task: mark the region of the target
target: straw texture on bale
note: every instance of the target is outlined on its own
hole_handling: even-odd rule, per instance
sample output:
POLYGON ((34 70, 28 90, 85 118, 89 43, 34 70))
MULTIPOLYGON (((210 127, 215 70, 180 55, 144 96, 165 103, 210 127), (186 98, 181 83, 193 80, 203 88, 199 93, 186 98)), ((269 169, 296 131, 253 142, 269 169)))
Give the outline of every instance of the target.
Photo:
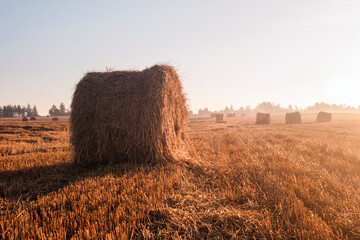
POLYGON ((315 121, 320 122, 331 122, 332 120, 332 114, 330 113, 320 111, 317 116, 317 120, 315 121))
POLYGON ((229 113, 228 112, 227 117, 236 117, 236 114, 234 113, 229 113))
POLYGON ((53 116, 52 121, 58 121, 60 119, 56 117, 54 117, 53 116))
POLYGON ((23 117, 22 120, 23 121, 29 121, 27 117, 23 117))
POLYGON ((301 122, 301 114, 298 112, 295 112, 291 113, 286 113, 286 118, 285 116, 286 124, 300 124, 301 122))
POLYGON ((223 120, 224 118, 224 114, 216 114, 216 123, 221 123, 225 121, 223 120))
POLYGON ((171 66, 163 65, 156 65, 141 71, 90 72, 86 74, 76 87, 71 106, 70 128, 71 132, 71 140, 75 154, 74 161, 81 164, 100 163, 120 163, 124 162, 143 163, 166 162, 180 159, 186 155, 185 147, 188 116, 188 109, 185 96, 182 89, 182 85, 176 72, 171 66))
POLYGON ((33 116, 31 117, 30 118, 31 121, 35 121, 36 119, 37 118, 33 116))
POLYGON ((258 112, 256 116, 256 124, 270 124, 271 120, 271 117, 269 113, 262 113, 258 112))

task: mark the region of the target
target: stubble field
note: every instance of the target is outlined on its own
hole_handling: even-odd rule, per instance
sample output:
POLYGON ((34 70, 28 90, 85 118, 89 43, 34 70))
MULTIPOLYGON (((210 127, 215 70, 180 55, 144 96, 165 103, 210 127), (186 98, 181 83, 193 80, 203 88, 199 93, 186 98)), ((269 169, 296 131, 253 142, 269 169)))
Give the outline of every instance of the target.
POLYGON ((314 124, 315 114, 303 114, 304 123, 299 125, 284 125, 284 115, 274 115, 272 125, 254 125, 254 117, 238 117, 225 119, 226 123, 216 124, 209 118, 191 118, 189 134, 189 158, 181 162, 156 166, 127 164, 119 165, 84 167, 72 164, 72 154, 69 142, 69 119, 61 119, 57 123, 44 118, 34 122, 22 122, 18 120, 0 120, 0 239, 205 239, 360 239, 360 115, 348 114, 335 114, 331 123, 314 124))

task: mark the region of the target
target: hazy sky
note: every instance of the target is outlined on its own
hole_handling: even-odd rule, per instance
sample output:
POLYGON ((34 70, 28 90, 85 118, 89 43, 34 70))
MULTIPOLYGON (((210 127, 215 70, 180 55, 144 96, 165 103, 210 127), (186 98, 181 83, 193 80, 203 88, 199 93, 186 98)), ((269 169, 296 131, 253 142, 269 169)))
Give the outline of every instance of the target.
POLYGON ((290 1, 208 1, 84 1, 20 1, 0 0, 0 105, 11 104, 37 104, 40 114, 46 114, 53 103, 57 105, 62 101, 69 107, 75 85, 87 71, 105 70, 106 66, 119 70, 128 69, 142 69, 157 63, 169 63, 178 70, 193 111, 204 107, 219 109, 231 104, 236 108, 246 105, 254 106, 265 100, 286 106, 292 104, 304 107, 319 101, 331 103, 345 103, 357 106, 360 102, 360 1, 332 0, 290 1))

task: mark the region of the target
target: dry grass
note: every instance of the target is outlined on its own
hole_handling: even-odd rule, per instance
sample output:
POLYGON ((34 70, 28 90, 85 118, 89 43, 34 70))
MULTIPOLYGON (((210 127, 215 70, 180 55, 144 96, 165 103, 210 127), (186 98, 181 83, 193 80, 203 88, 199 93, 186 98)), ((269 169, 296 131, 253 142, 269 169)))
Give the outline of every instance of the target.
POLYGON ((313 115, 303 114, 304 125, 284 125, 284 115, 272 116, 273 125, 254 125, 254 116, 233 118, 225 123, 217 124, 210 118, 190 119, 190 158, 181 164, 172 164, 151 166, 129 164, 89 167, 73 165, 68 136, 68 121, 61 119, 58 123, 40 119, 36 122, 9 121, 0 123, 0 238, 7 239, 33 238, 38 239, 147 239, 161 238, 182 239, 224 238, 229 239, 250 239, 254 238, 279 239, 360 239, 360 122, 350 120, 348 115, 333 115, 333 122, 317 124, 313 115))

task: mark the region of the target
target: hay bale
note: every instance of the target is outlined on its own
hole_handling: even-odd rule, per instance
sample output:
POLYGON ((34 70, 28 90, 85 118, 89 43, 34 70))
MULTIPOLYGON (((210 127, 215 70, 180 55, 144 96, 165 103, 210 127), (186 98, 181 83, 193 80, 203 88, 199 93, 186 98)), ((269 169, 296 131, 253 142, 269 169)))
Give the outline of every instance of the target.
POLYGON ((144 162, 148 163, 178 160, 186 155, 185 144, 188 116, 188 109, 185 96, 182 89, 182 85, 176 72, 173 67, 165 65, 156 65, 141 71, 90 72, 86 74, 76 87, 71 106, 70 127, 71 135, 70 139, 74 149, 74 162, 83 164, 100 163, 117 163, 128 162, 137 163, 144 162))
POLYGON ((52 121, 59 121, 59 118, 55 117, 54 118, 53 116, 52 121))
POLYGON ((23 121, 29 121, 27 117, 23 117, 22 120, 23 121))
POLYGON ((234 113, 229 113, 228 112, 227 117, 236 117, 236 114, 234 113))
POLYGON ((271 117, 269 113, 262 113, 258 112, 256 116, 256 124, 270 124, 271 120, 271 117))
POLYGON ((31 117, 30 118, 31 121, 35 121, 36 119, 37 118, 33 116, 31 117))
POLYGON ((211 118, 215 118, 217 114, 216 113, 212 113, 210 116, 211 118))
POLYGON ((286 124, 300 124, 301 122, 301 114, 298 112, 295 112, 291 113, 286 113, 286 118, 285 116, 286 124))
POLYGON ((317 121, 318 122, 331 122, 332 120, 332 114, 330 113, 320 111, 317 116, 316 122, 317 121))
POLYGON ((224 120, 224 114, 216 114, 216 123, 223 123, 224 122, 223 118, 224 120))

